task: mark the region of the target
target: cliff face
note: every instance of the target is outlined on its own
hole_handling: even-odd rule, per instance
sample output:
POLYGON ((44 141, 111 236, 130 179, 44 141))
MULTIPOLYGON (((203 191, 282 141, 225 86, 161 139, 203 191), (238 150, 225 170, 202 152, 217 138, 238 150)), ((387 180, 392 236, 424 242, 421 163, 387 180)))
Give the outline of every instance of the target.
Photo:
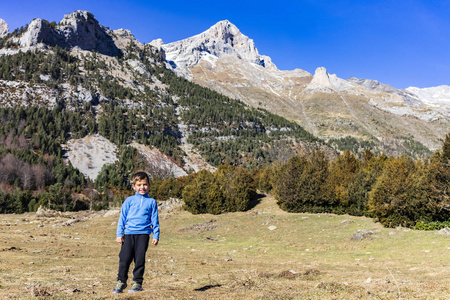
POLYGON ((112 37, 108 33, 106 28, 100 25, 91 13, 86 11, 76 11, 65 16, 57 26, 51 26, 47 21, 40 19, 34 19, 29 25, 26 31, 22 36, 19 41, 21 47, 32 47, 42 43, 48 45, 53 46, 57 45, 64 48, 70 48, 77 47, 83 50, 88 50, 111 56, 120 56, 121 52, 115 44, 112 37))
POLYGON ((166 58, 174 67, 176 71, 189 76, 188 68, 197 64, 203 59, 213 59, 227 56, 231 56, 243 61, 249 62, 268 69, 276 69, 276 67, 271 61, 269 57, 260 55, 254 44, 253 40, 242 34, 236 26, 227 20, 219 22, 204 32, 195 36, 179 41, 167 44, 162 46, 166 53, 166 58))

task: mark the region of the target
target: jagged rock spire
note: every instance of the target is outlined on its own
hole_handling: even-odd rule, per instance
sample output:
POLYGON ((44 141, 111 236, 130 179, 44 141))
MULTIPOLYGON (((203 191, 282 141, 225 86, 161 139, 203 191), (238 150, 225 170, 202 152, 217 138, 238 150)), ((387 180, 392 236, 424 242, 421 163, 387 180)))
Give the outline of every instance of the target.
POLYGON ((0 19, 0 38, 4 37, 5 36, 9 33, 9 27, 7 23, 2 19, 0 19))
POLYGON ((313 78, 304 91, 319 91, 326 92, 341 91, 349 89, 353 84, 337 77, 334 73, 330 75, 324 67, 320 67, 316 69, 313 78))

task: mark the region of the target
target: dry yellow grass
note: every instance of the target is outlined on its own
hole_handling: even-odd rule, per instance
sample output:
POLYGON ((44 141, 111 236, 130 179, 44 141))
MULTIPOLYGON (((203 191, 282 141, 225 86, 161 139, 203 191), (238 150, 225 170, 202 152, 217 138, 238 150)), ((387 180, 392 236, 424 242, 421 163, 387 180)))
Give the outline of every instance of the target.
POLYGON ((279 210, 272 198, 267 196, 249 212, 218 215, 193 215, 176 208, 160 211, 162 233, 160 245, 149 248, 143 287, 145 291, 138 294, 112 295, 111 291, 115 284, 118 262, 119 245, 115 242, 115 231, 118 215, 111 212, 83 212, 43 217, 36 214, 3 215, 0 224, 0 298, 83 299, 447 299, 450 294, 450 238, 435 233, 399 229, 387 229, 367 218, 321 214, 290 214, 279 210), (355 230, 375 230, 371 238, 358 241, 351 239, 355 230))

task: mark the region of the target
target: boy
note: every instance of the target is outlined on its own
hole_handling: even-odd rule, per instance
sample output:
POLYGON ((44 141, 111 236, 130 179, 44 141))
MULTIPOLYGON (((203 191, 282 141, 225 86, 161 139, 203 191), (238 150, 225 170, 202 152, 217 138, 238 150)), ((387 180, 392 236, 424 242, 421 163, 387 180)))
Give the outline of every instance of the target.
POLYGON ((127 198, 122 206, 117 227, 116 241, 121 245, 118 275, 118 281, 112 293, 122 293, 127 286, 128 272, 131 263, 134 259, 135 266, 133 272, 133 283, 131 288, 128 292, 130 293, 142 291, 143 276, 145 268, 145 256, 149 242, 149 235, 153 232, 153 239, 152 244, 156 246, 159 240, 159 227, 158 210, 156 201, 148 196, 149 182, 149 176, 144 172, 138 172, 132 176, 132 187, 136 194, 127 198))

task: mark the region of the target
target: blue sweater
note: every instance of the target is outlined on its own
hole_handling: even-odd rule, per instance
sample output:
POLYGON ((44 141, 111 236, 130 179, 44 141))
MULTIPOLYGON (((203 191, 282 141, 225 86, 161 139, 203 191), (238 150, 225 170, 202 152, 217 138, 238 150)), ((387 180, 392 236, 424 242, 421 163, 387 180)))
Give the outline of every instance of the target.
POLYGON ((122 206, 118 223, 116 236, 120 237, 126 234, 149 234, 153 233, 153 239, 159 239, 160 230, 159 226, 158 209, 156 200, 148 196, 148 194, 142 195, 137 193, 133 196, 131 196, 126 199, 122 206))

